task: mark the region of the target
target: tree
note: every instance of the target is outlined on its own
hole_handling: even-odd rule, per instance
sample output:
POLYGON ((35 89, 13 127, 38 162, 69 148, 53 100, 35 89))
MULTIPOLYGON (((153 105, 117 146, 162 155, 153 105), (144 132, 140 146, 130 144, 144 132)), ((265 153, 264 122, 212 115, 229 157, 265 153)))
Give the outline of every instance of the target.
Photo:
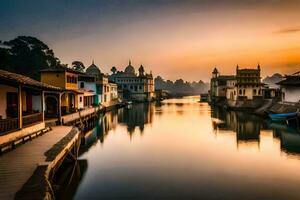
POLYGON ((111 71, 114 75, 115 74, 117 70, 115 66, 114 65, 111 69, 111 71))
POLYGON ((25 75, 38 80, 40 78, 39 71, 44 69, 57 66, 60 62, 58 58, 54 54, 53 50, 48 47, 45 43, 34 37, 28 36, 19 36, 12 40, 8 41, 4 41, 0 42, 0 68, 9 71, 25 75))
POLYGON ((73 61, 72 64, 72 69, 76 71, 83 72, 84 72, 85 67, 83 63, 80 61, 73 61))

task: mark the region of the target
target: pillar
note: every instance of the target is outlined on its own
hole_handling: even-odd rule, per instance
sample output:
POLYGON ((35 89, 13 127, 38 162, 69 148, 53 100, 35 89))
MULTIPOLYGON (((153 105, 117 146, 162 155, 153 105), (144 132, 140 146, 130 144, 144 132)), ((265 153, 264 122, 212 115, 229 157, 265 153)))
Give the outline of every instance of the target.
POLYGON ((58 96, 59 97, 58 100, 58 118, 59 124, 61 124, 61 120, 63 119, 61 119, 62 115, 61 106, 61 101, 62 93, 59 93, 58 96))
POLYGON ((22 109, 23 111, 22 106, 22 87, 20 84, 18 87, 18 128, 21 129, 22 129, 23 125, 22 116, 22 109))
POLYGON ((45 113, 44 106, 45 104, 44 91, 41 91, 41 106, 42 118, 42 122, 44 122, 45 118, 45 113))

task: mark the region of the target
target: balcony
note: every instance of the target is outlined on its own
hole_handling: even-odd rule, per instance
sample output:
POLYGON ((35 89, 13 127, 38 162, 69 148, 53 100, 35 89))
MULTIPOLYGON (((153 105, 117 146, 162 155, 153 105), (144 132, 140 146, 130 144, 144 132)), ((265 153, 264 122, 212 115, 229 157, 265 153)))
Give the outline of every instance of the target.
MULTIPOLYGON (((18 118, 7 118, 9 119, 4 119, 0 120, 0 135, 3 135, 13 131, 15 131, 19 129, 18 122, 18 118)), ((27 127, 31 125, 35 124, 42 121, 42 113, 37 113, 28 115, 22 117, 23 121, 23 127, 27 127)))
POLYGON ((0 122, 0 135, 3 135, 4 134, 18 129, 18 119, 16 118, 10 118, 8 119, 1 119, 0 122))

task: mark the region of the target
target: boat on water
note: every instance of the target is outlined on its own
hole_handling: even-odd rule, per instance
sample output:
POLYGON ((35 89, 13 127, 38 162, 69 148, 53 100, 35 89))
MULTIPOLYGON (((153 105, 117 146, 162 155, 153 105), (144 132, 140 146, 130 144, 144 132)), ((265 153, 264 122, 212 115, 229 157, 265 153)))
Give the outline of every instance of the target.
POLYGON ((269 113, 269 117, 270 117, 272 121, 285 121, 291 119, 296 118, 298 114, 298 111, 294 112, 282 113, 269 113))

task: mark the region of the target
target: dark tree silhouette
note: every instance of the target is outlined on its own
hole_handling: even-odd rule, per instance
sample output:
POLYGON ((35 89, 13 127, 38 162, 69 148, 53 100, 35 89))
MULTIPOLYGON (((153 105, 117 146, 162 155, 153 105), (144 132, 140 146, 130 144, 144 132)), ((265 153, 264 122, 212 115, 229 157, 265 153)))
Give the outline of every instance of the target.
POLYGON ((72 64, 72 69, 80 72, 84 72, 85 67, 83 63, 80 61, 73 61, 72 64))
POLYGON ((39 71, 46 68, 53 67, 57 66, 60 62, 58 58, 54 54, 52 50, 44 43, 38 39, 34 37, 28 36, 19 36, 13 40, 7 41, 0 41, 0 68, 5 70, 10 71, 21 74, 31 77, 35 79, 39 79, 39 71))
POLYGON ((117 70, 115 66, 114 65, 111 69, 111 71, 114 75, 117 71, 117 70))

